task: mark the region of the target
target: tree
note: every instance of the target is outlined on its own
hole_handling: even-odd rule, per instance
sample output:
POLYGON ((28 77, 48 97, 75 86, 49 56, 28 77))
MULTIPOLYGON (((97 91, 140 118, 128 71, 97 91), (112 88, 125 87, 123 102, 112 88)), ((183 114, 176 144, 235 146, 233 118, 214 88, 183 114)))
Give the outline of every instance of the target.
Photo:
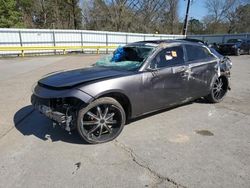
POLYGON ((0 27, 3 28, 18 27, 22 27, 23 25, 20 11, 17 8, 17 4, 15 0, 10 0, 6 1, 4 0, 0 0, 0 27))
POLYGON ((87 6, 86 5, 87 0, 84 1, 85 6, 83 10, 84 19, 85 27, 88 29, 100 30, 119 31, 134 32, 149 33, 153 33, 157 32, 162 33, 179 33, 178 14, 177 10, 179 0, 154 0, 150 1, 146 0, 95 0, 87 6))
POLYGON ((38 28, 71 29, 82 29, 82 17, 81 10, 79 6, 79 0, 17 0, 18 9, 22 12, 23 21, 26 27, 31 28, 38 28))
POLYGON ((91 0, 82 0, 82 8, 81 6, 82 14, 82 27, 85 29, 87 29, 89 21, 90 22, 89 18, 90 18, 89 12, 90 14, 91 0))
POLYGON ((210 16, 211 20, 212 18, 214 22, 218 22, 222 21, 226 19, 228 13, 234 9, 237 4, 237 0, 207 0, 205 3, 205 5, 209 13, 208 16, 210 16))
MULTIPOLYGON (((73 25, 71 27, 74 29, 80 29, 81 27, 82 18, 82 14, 81 10, 79 6, 79 0, 67 0, 66 2, 68 6, 69 10, 70 8, 69 14, 69 18, 73 19, 72 20, 73 25)), ((69 23, 71 23, 71 20, 69 20, 69 23)))
POLYGON ((239 3, 239 0, 207 0, 205 4, 206 7, 209 13, 208 15, 204 17, 204 22, 206 26, 206 29, 207 33, 212 33, 210 34, 217 33, 231 33, 234 21, 234 12, 239 3))
POLYGON ((207 0, 206 2, 206 6, 208 10, 209 14, 205 16, 203 21, 206 27, 206 33, 212 34, 217 33, 230 33, 249 32, 249 15, 250 9, 249 11, 250 1, 248 0, 207 0))
POLYGON ((32 16, 30 14, 34 9, 35 4, 35 0, 17 0, 16 9, 18 9, 20 12, 23 24, 24 24, 24 27, 32 28, 34 27, 33 25, 32 16))
POLYGON ((204 27, 203 23, 199 20, 191 18, 189 21, 189 25, 188 23, 189 27, 188 33, 189 35, 194 34, 202 34, 204 31, 204 27))
POLYGON ((235 13, 236 17, 235 22, 235 28, 234 26, 235 32, 241 33, 245 33, 250 32, 250 3, 248 4, 239 6, 236 10, 235 13))
POLYGON ((179 33, 179 28, 177 27, 179 22, 178 11, 179 0, 171 0, 167 1, 169 2, 169 10, 168 8, 169 15, 171 34, 179 33))

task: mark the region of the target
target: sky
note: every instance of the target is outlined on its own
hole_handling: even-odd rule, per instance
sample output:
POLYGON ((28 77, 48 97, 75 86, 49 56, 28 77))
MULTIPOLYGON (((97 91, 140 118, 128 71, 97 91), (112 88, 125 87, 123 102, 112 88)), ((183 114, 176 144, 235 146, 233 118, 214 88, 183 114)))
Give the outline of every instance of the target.
MULTIPOLYGON (((207 11, 205 7, 205 0, 193 0, 193 2, 191 4, 189 14, 189 18, 192 18, 190 17, 201 20, 207 13, 207 11)), ((184 20, 185 15, 186 11, 187 4, 187 0, 183 1, 185 0, 180 0, 179 9, 179 16, 181 20, 184 20)))

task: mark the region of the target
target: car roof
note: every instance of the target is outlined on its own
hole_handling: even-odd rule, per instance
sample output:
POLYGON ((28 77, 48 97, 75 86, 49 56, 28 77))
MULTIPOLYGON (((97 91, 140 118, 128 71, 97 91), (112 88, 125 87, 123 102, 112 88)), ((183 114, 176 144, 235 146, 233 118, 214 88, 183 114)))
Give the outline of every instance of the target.
POLYGON ((133 46, 158 46, 158 45, 163 43, 164 44, 180 43, 184 44, 197 45, 197 44, 202 46, 204 45, 203 43, 199 41, 195 41, 186 39, 167 39, 165 40, 153 40, 141 41, 128 44, 130 47, 130 45, 133 46))

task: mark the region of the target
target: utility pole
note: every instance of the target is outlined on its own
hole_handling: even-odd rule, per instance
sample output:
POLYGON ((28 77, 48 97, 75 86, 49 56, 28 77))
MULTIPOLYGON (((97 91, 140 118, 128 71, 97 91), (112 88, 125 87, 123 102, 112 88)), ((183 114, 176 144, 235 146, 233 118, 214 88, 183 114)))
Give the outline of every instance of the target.
POLYGON ((183 33, 182 34, 186 36, 187 32, 188 22, 188 17, 189 11, 191 0, 188 0, 186 12, 185 21, 184 19, 183 33))

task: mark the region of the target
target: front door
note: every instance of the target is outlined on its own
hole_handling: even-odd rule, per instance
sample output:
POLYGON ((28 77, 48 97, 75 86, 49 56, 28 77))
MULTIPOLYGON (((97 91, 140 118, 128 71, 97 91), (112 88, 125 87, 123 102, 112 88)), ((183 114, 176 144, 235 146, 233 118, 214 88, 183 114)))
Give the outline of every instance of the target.
POLYGON ((186 94, 187 88, 187 80, 185 76, 185 72, 187 71, 187 66, 185 65, 183 47, 181 46, 175 46, 164 49, 157 54, 150 64, 150 70, 143 73, 143 85, 144 99, 145 103, 144 106, 146 111, 152 111, 175 105, 180 103, 186 99, 187 93, 186 94))

